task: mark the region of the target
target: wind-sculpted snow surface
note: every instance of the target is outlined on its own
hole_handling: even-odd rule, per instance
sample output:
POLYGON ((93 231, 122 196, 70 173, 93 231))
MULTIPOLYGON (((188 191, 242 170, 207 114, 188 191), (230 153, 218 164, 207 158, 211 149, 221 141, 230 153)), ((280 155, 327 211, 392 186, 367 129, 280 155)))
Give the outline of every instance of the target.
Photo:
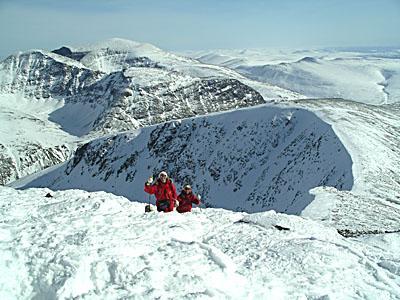
POLYGON ((272 211, 254 214, 239 213, 220 209, 195 209, 189 214, 144 212, 144 205, 124 198, 102 192, 92 193, 76 190, 53 192, 47 189, 34 189, 18 191, 0 186, 0 299, 7 299, 257 299, 400 299, 400 258, 398 250, 400 235, 394 234, 356 239, 347 239, 338 234, 334 228, 295 216, 279 214, 272 211), (53 197, 45 197, 49 192, 53 197))
POLYGON ((316 186, 332 186, 338 189, 349 190, 353 185, 352 160, 330 126, 308 111, 301 109, 282 109, 271 106, 259 106, 259 107, 166 123, 153 127, 144 128, 134 133, 125 133, 96 140, 80 147, 68 163, 28 183, 25 187, 36 186, 46 186, 55 189, 79 188, 91 191, 103 190, 146 202, 147 197, 143 191, 143 185, 147 177, 166 169, 179 186, 189 182, 210 206, 253 212, 272 209, 298 215, 314 198, 308 191, 316 186))

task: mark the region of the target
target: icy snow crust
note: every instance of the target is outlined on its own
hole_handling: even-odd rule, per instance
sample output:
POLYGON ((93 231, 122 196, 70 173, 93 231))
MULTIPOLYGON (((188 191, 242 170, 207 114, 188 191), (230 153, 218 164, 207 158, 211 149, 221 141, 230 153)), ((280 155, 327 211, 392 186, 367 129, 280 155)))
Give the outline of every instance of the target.
POLYGON ((254 214, 237 213, 220 209, 194 209, 192 213, 182 215, 175 213, 145 213, 143 204, 102 192, 90 193, 77 190, 54 192, 47 189, 33 189, 22 191, 1 187, 0 192, 0 271, 0 299, 69 299, 74 298, 97 299, 118 299, 122 298, 141 299, 262 299, 400 299, 400 258, 397 248, 400 236, 395 234, 357 239, 346 239, 339 235, 335 229, 300 217, 278 214, 272 211, 254 214), (54 198, 43 197, 50 192, 54 198), (290 230, 278 230, 279 226, 290 230))

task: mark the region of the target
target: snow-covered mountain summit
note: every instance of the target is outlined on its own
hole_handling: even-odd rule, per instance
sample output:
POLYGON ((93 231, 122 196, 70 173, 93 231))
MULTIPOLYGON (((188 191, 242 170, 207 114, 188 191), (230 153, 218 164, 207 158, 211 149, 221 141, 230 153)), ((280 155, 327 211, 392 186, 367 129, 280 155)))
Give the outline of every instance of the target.
MULTIPOLYGON (((167 56, 168 54, 167 52, 159 48, 154 45, 147 43, 130 40, 119 38, 112 38, 107 40, 91 44, 81 46, 73 49, 74 52, 80 51, 83 52, 89 52, 96 51, 104 49, 112 49, 116 51, 125 52, 130 52, 138 57, 143 56, 148 56, 152 53, 156 53, 160 56, 163 55, 167 56)), ((178 54, 173 56, 178 57, 178 54)))
POLYGON ((176 65, 185 64, 193 64, 194 60, 165 51, 148 43, 143 43, 122 39, 115 38, 92 45, 84 47, 78 49, 79 52, 87 52, 87 54, 80 59, 83 64, 92 69, 101 71, 106 73, 110 73, 130 67, 141 58, 143 59, 147 59, 149 63, 154 62, 167 68, 171 68, 176 65))

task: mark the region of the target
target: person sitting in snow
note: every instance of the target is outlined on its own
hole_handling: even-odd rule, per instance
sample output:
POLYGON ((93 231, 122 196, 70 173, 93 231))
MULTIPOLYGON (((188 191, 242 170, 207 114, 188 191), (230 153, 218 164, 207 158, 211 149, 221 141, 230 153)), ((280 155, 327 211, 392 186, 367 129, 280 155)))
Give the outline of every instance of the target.
POLYGON ((161 171, 155 183, 153 185, 153 177, 150 177, 145 184, 144 191, 150 194, 154 194, 156 198, 157 211, 169 212, 173 211, 177 197, 176 187, 165 171, 161 171))
POLYGON ((200 201, 198 197, 197 196, 193 194, 192 189, 190 185, 185 185, 182 191, 178 197, 177 200, 179 202, 179 206, 177 207, 177 211, 180 213, 190 212, 192 208, 192 204, 200 205, 200 201))

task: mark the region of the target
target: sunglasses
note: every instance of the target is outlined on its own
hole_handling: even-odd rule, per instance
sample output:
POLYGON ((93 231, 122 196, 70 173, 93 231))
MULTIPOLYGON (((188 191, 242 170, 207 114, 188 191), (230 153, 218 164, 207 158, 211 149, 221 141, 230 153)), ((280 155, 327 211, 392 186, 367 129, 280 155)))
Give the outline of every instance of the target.
POLYGON ((161 177, 167 177, 167 176, 163 174, 161 175, 159 176, 161 177))
POLYGON ((189 191, 193 190, 190 188, 184 188, 184 190, 189 191))

